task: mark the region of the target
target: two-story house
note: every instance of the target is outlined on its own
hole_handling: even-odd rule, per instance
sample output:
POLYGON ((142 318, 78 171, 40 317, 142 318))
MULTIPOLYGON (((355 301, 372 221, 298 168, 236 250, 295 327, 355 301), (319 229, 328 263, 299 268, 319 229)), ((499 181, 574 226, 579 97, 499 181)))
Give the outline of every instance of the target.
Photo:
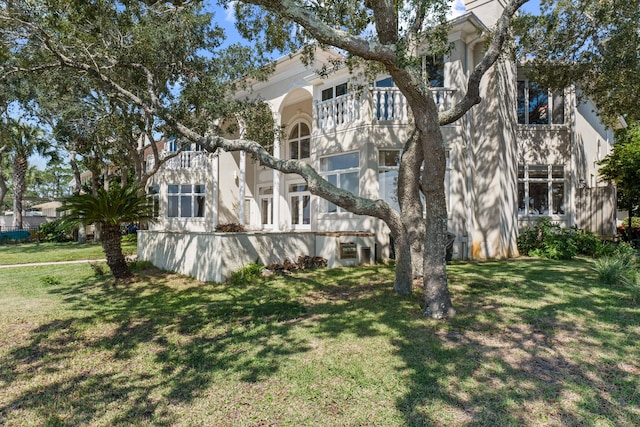
MULTIPOLYGON (((575 88, 553 93, 528 80, 522 68, 507 60, 497 62, 483 79, 481 87, 482 102, 454 124, 441 128, 448 147, 447 169, 445 177, 449 230, 454 236, 453 257, 459 259, 503 258, 517 255, 516 238, 520 229, 540 217, 548 217, 566 226, 586 227, 606 236, 615 233, 615 189, 598 180, 596 163, 611 150, 613 133, 599 121, 593 105, 577 101, 575 88)), ((209 154, 195 149, 171 159, 151 181, 149 189, 157 201, 159 222, 140 235, 139 256, 165 269, 183 272, 206 280, 220 280, 231 270, 258 259, 267 264, 306 254, 326 257, 333 266, 391 257, 393 248, 386 225, 374 218, 355 215, 310 194, 303 179, 263 167, 242 152, 209 154), (243 223, 248 233, 215 233, 217 225, 227 223, 243 223)), ((238 93, 238 98, 256 97, 267 102, 276 123, 285 131, 274 143, 273 153, 277 158, 298 159, 311 163, 330 183, 364 197, 384 199, 397 207, 395 192, 401 150, 413 127, 405 99, 387 75, 365 83, 345 68, 322 77, 317 71, 338 53, 318 52, 312 65, 304 65, 299 54, 280 58, 270 79, 255 84, 250 92, 238 93)), ((449 39, 454 47, 446 57, 424 56, 423 65, 430 75, 433 97, 440 109, 444 110, 462 96, 468 76, 483 54, 483 33, 495 23, 504 6, 502 0, 467 0, 467 13, 452 20, 449 39)), ((164 150, 172 151, 171 143, 164 150)))

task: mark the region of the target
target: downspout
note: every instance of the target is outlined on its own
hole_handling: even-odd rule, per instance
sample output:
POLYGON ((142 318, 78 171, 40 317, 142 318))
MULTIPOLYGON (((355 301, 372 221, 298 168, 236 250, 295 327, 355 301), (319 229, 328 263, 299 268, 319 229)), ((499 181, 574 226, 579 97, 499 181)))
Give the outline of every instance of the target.
POLYGON ((239 176, 239 189, 238 216, 238 220, 239 224, 245 224, 244 217, 245 219, 245 193, 246 181, 245 183, 246 175, 246 151, 240 151, 240 155, 239 176))
POLYGON ((212 221, 212 230, 210 231, 215 231, 219 223, 219 153, 215 152, 212 159, 211 164, 212 186, 212 208, 213 212, 212 221))
MULTIPOLYGON (((465 258, 471 261, 472 257, 473 227, 473 217, 472 168, 472 146, 471 123, 471 109, 465 113, 464 119, 466 150, 466 186, 465 202, 466 208, 466 227, 467 241, 465 258)), ((472 63, 473 53, 473 49, 481 39, 482 35, 478 35, 475 39, 468 43, 465 52, 465 57, 467 72, 467 80, 473 70, 472 63)))
MULTIPOLYGON (((280 231, 280 172, 273 168, 273 192, 272 207, 273 211, 272 216, 272 231, 280 231)), ((275 126, 273 150, 273 154, 274 158, 279 159, 281 158, 280 136, 279 131, 281 124, 281 118, 279 113, 273 113, 275 126)))
POLYGON ((576 147, 576 111, 577 107, 576 103, 575 88, 570 89, 571 100, 570 119, 570 165, 571 169, 570 174, 570 204, 569 227, 573 227, 575 225, 576 193, 576 179, 577 181, 576 172, 576 157, 575 153, 576 147))

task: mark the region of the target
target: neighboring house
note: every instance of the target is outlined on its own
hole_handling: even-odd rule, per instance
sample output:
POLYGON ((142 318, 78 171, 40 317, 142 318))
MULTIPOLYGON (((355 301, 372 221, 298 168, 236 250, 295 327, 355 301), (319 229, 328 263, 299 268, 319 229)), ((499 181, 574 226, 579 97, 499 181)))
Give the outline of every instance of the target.
MULTIPOLYGON (((592 104, 578 102, 574 88, 553 94, 526 78, 523 70, 507 60, 496 63, 481 81, 482 102, 454 124, 441 128, 448 147, 447 169, 445 179, 450 232, 454 234, 453 257, 459 259, 503 258, 518 255, 516 241, 518 230, 544 216, 564 225, 590 229, 606 237, 615 233, 615 188, 598 180, 597 163, 611 151, 614 133, 600 122, 592 104)), ((296 175, 286 175, 261 166, 242 152, 210 154, 192 148, 166 163, 148 187, 157 205, 158 222, 142 234, 141 257, 159 266, 209 280, 218 280, 237 265, 259 259, 265 262, 301 255, 319 255, 329 259, 330 266, 392 257, 392 247, 386 225, 374 218, 355 215, 310 194, 303 179, 296 175), (231 236, 214 232, 218 224, 240 223, 253 232, 231 236)), ((364 84, 345 68, 323 77, 316 72, 336 53, 318 52, 313 65, 305 66, 297 54, 280 59, 268 81, 256 83, 251 92, 239 93, 237 98, 254 97, 264 100, 271 107, 276 123, 284 129, 284 139, 274 142, 275 157, 301 160, 311 163, 329 182, 365 197, 384 199, 396 206, 395 191, 401 150, 411 130, 411 118, 404 98, 386 75, 364 84)), ((468 77, 483 53, 484 38, 479 34, 492 26, 502 11, 501 0, 466 0, 468 14, 453 20, 449 36, 454 48, 446 58, 435 58, 425 53, 424 64, 431 79, 434 99, 442 111, 462 97, 468 77)), ((166 152, 176 151, 168 143, 166 152)))

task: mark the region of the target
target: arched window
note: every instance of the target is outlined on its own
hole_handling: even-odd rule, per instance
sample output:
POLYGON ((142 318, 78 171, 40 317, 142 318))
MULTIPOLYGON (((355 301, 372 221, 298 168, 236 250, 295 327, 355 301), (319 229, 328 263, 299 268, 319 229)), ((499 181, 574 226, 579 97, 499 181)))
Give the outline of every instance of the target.
POLYGON ((310 131, 308 125, 303 122, 299 122, 294 125, 289 134, 288 140, 289 144, 289 159, 304 159, 310 157, 310 131))

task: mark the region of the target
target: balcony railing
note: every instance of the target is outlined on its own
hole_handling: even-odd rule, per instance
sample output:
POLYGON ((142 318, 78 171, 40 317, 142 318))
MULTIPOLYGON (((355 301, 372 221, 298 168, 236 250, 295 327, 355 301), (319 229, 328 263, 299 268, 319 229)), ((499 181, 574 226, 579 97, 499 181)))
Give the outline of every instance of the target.
MULTIPOLYGON (((406 99, 399 89, 394 87, 377 87, 369 90, 369 97, 359 97, 354 94, 347 94, 324 101, 316 101, 313 112, 315 124, 320 131, 332 130, 339 126, 353 123, 366 117, 373 121, 406 121, 409 117, 409 109, 406 99), (368 102, 370 107, 370 114, 366 108, 368 102)), ((440 88, 433 88, 431 92, 439 111, 444 111, 452 107, 452 99, 456 89, 440 88)))
MULTIPOLYGON (((166 170, 180 170, 184 169, 201 170, 206 169, 208 162, 207 152, 199 151, 183 151, 176 156, 169 159, 161 166, 166 170)), ((147 171, 151 171, 155 165, 155 158, 151 155, 147 157, 147 171)), ((160 158, 163 159, 174 153, 170 152, 164 151, 160 153, 160 158)))

